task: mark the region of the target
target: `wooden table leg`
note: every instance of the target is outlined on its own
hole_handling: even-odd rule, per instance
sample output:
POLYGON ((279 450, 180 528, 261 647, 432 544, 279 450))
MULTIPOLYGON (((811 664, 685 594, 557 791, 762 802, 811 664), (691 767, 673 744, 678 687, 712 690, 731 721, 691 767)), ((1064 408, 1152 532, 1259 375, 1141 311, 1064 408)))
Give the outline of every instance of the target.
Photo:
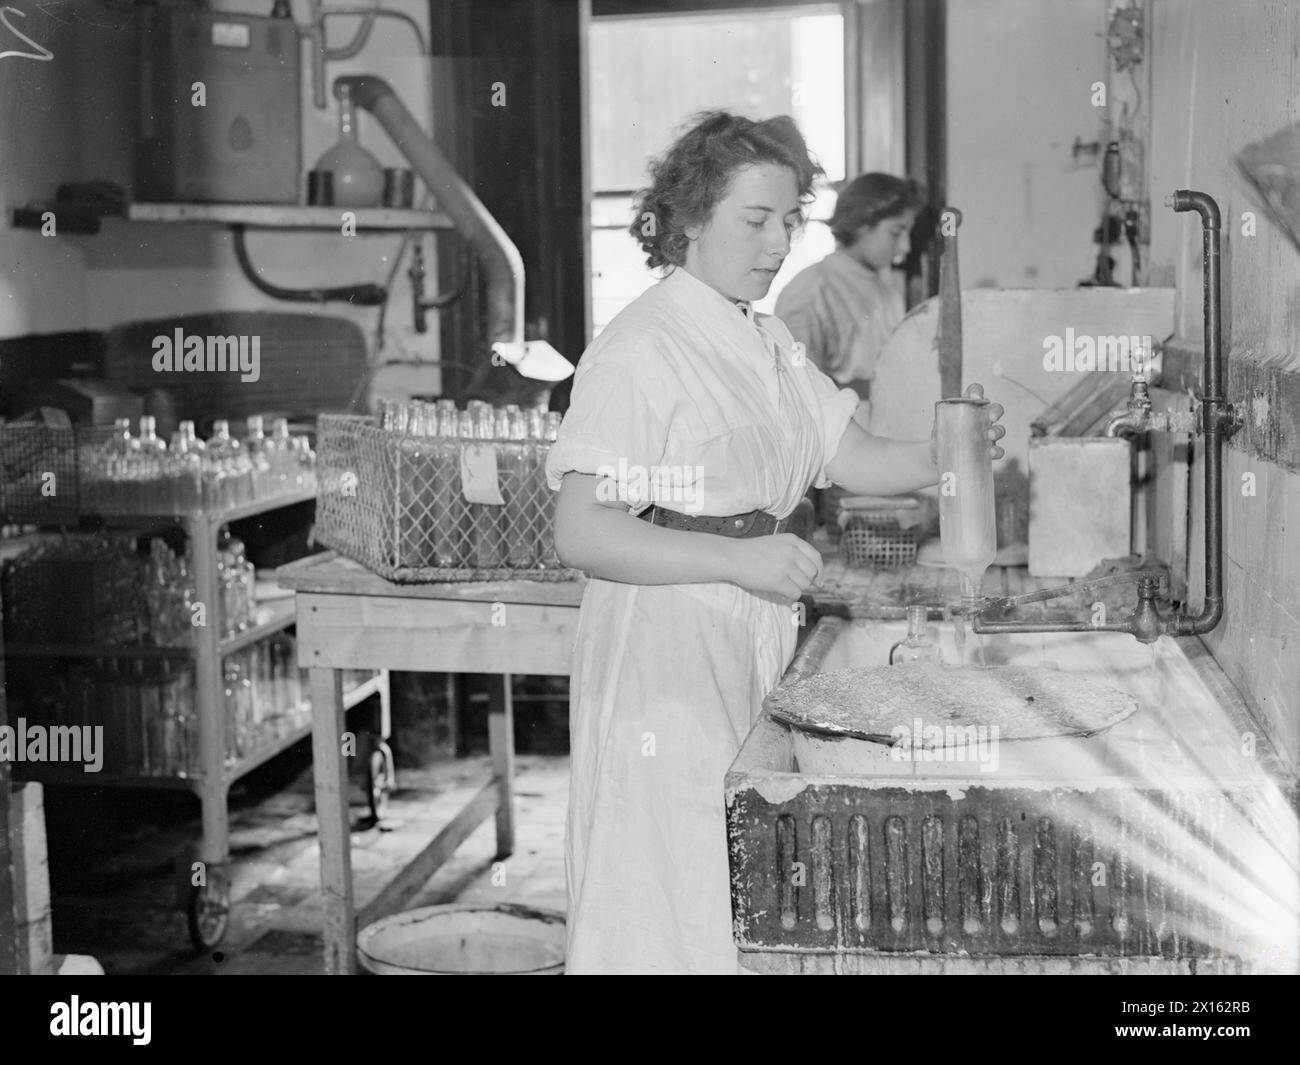
POLYGON ((326 972, 330 974, 352 974, 356 967, 355 922, 350 848, 351 844, 347 762, 343 752, 345 721, 340 672, 326 668, 311 668, 309 674, 312 708, 312 737, 313 769, 320 853, 324 919, 324 947, 326 972))
POLYGON ((515 756, 513 730, 513 706, 510 673, 493 678, 489 686, 490 697, 489 714, 489 742, 494 774, 499 784, 500 790, 496 818, 497 858, 504 859, 512 855, 514 844, 513 780, 515 769, 515 756))

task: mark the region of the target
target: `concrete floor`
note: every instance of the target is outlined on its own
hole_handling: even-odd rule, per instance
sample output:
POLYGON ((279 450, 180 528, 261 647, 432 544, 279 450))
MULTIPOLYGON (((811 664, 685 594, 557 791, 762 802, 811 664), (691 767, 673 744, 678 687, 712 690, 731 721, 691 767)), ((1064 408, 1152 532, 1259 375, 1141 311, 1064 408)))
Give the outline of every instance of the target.
MULTIPOLYGON (((184 914, 178 901, 178 856, 197 836, 197 818, 123 835, 88 859, 56 861, 53 877, 55 951, 94 955, 109 973, 323 973, 319 860, 309 755, 294 751, 286 757, 289 781, 231 795, 232 915, 226 938, 215 952, 198 956, 188 944, 184 914)), ((520 755, 516 764, 516 851, 493 876, 496 849, 493 819, 486 819, 411 903, 411 908, 453 902, 515 903, 564 911, 563 834, 568 785, 568 756, 520 755)), ((363 905, 470 799, 489 764, 483 755, 400 771, 384 825, 371 826, 360 788, 354 788, 352 854, 357 905, 363 905)), ((51 825, 51 845, 66 852, 70 840, 60 847, 51 825)))

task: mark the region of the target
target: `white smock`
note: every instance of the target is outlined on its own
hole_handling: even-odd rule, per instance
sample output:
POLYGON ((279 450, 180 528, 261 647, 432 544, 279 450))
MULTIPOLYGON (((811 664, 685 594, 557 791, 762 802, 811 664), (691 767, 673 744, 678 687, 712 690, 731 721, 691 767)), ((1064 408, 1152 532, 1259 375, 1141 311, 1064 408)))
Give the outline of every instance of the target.
POLYGON ((804 343, 809 357, 836 381, 845 384, 854 380, 868 380, 874 375, 876 363, 888 337, 904 316, 905 304, 901 273, 893 270, 878 271, 857 260, 841 247, 820 261, 800 271, 781 291, 774 309, 796 339, 804 343))
MULTIPOLYGON (((732 938, 723 777, 795 651, 798 618, 790 606, 725 583, 634 585, 592 578, 582 600, 571 677, 571 777, 566 836, 568 918, 567 973, 736 973, 738 959, 732 938)), ((859 399, 795 354, 793 340, 779 320, 730 301, 679 267, 622 311, 587 350, 577 368, 570 406, 546 465, 552 490, 567 471, 621 477, 633 514, 652 501, 689 514, 726 515, 760 509, 781 517, 791 514, 811 483, 830 485, 824 473, 859 399)))

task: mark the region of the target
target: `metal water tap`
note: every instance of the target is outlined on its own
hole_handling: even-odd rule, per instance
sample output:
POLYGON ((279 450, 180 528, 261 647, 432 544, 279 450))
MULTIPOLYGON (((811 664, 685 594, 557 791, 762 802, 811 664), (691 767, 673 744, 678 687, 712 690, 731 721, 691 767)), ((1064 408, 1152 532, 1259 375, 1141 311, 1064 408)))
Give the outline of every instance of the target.
POLYGON ((1159 431, 1191 435, 1200 431, 1201 415, 1197 401, 1192 411, 1152 411, 1149 383, 1145 376, 1140 374, 1133 376, 1129 400, 1126 408, 1113 413, 1106 424, 1104 435, 1111 438, 1126 435, 1134 435, 1150 431, 1159 431))
POLYGON ((1107 422, 1105 429, 1105 437, 1117 437, 1123 433, 1136 434, 1148 431, 1151 414, 1151 405, 1148 382, 1143 375, 1133 375, 1129 400, 1126 409, 1114 413, 1107 422))
POLYGON ((1161 571, 1144 570, 1112 575, 1010 597, 980 597, 963 600, 949 608, 952 615, 972 619, 972 631, 978 634, 997 634, 1035 632, 1119 632, 1132 635, 1143 643, 1152 643, 1165 633, 1176 633, 1178 626, 1176 615, 1161 615, 1156 602, 1167 576, 1161 571), (988 621, 985 616, 991 613, 1001 613, 1027 603, 1039 602, 1127 583, 1137 584, 1138 602, 1135 609, 1122 620, 1114 622, 1075 621, 1049 622, 988 621))

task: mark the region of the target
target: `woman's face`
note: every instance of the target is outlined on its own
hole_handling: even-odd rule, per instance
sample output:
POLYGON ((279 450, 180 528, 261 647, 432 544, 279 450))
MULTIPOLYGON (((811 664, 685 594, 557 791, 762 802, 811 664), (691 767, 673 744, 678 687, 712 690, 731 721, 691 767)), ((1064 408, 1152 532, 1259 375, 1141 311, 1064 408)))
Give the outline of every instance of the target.
POLYGON ((908 210, 900 214, 883 219, 877 223, 859 229, 855 239, 846 250, 858 261, 874 269, 884 271, 902 263, 910 253, 910 232, 915 221, 915 211, 908 210))
POLYGON ((796 176, 789 168, 773 164, 757 164, 735 172, 727 193, 716 205, 706 224, 686 227, 685 232, 690 241, 684 266, 690 273, 731 300, 757 301, 765 296, 790 248, 790 235, 802 220, 796 176))

